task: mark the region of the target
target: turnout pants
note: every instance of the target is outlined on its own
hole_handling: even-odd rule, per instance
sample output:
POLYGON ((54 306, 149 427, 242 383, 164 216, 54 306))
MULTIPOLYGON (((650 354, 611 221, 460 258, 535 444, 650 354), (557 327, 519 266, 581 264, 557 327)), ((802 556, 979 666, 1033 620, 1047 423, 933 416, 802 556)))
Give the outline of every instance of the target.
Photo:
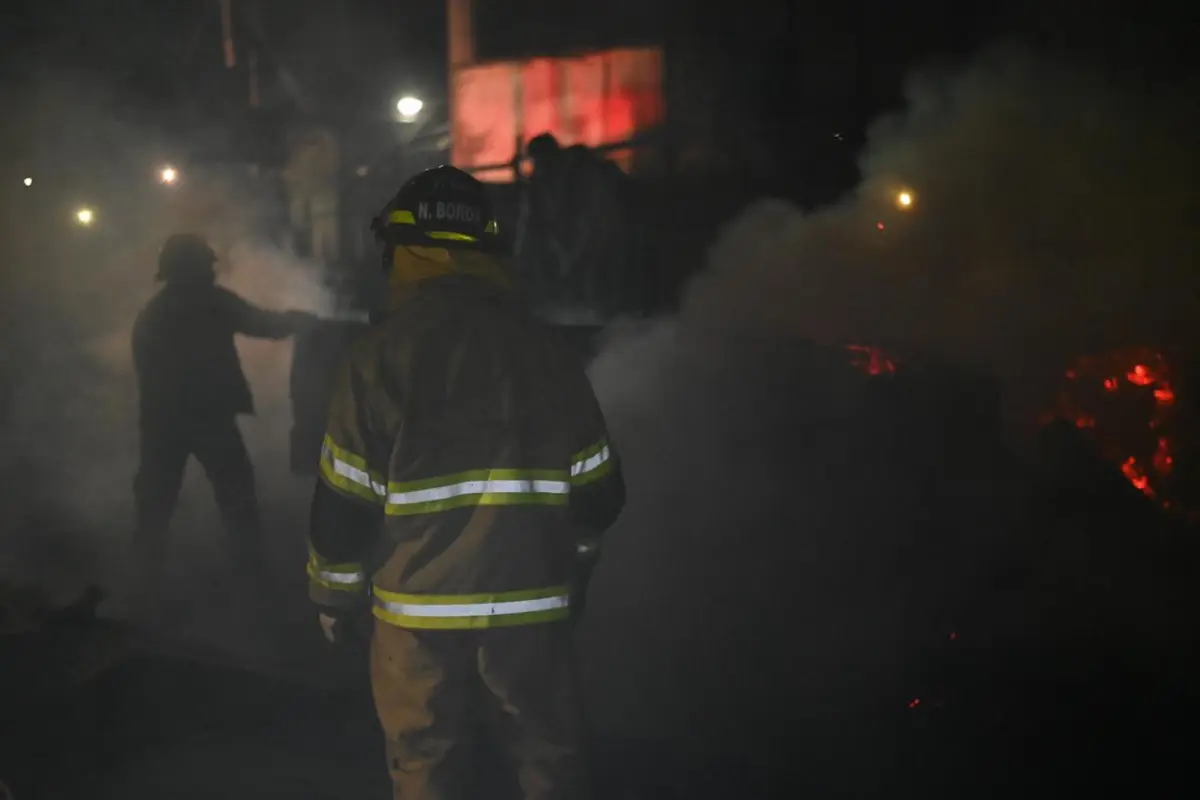
POLYGON ((514 771, 524 800, 583 800, 588 797, 588 777, 583 759, 580 700, 573 663, 570 629, 565 622, 472 631, 411 631, 375 619, 371 648, 371 679, 376 708, 386 741, 386 752, 395 800, 462 800, 471 788, 479 764, 472 756, 472 744, 500 748, 514 771), (471 742, 477 731, 487 732, 486 742, 471 742))
POLYGON ((235 571, 256 577, 265 575, 261 528, 253 467, 234 417, 207 420, 181 419, 175 424, 142 424, 140 462, 134 485, 137 520, 134 541, 145 590, 151 592, 160 578, 166 551, 166 530, 180 495, 186 463, 191 455, 199 461, 213 487, 235 571))

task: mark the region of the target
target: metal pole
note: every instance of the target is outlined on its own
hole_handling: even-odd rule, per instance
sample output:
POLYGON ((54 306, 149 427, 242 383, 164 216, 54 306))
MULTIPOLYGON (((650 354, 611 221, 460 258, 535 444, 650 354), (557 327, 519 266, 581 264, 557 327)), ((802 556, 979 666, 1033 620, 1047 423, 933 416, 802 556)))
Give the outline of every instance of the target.
POLYGON ((232 0, 219 0, 220 4, 222 24, 222 30, 225 64, 227 68, 231 69, 236 66, 236 56, 234 47, 232 17, 232 0))
POLYGON ((457 77, 460 69, 471 66, 475 61, 475 48, 473 0, 446 0, 447 20, 447 51, 448 55, 447 72, 448 79, 447 96, 447 108, 451 141, 451 158, 456 150, 456 135, 454 123, 457 111, 456 105, 457 77))

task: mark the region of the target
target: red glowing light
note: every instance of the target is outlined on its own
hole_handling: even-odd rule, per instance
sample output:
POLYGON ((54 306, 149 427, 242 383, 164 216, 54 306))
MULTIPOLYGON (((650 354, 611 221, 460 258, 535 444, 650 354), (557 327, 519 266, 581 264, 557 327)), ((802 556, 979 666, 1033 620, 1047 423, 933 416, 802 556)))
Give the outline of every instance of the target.
POLYGON ((1139 363, 1126 375, 1127 379, 1132 383, 1139 386, 1145 386, 1155 383, 1155 378, 1149 374, 1147 367, 1139 363))
POLYGON ((1131 456, 1121 465, 1121 471, 1134 487, 1138 489, 1150 497, 1155 497, 1155 492, 1149 487, 1149 480, 1138 464, 1135 458, 1131 456))
POLYGON ((877 222, 876 226, 879 231, 881 231, 885 230, 885 224, 881 221, 877 222))
POLYGON ((956 640, 958 636, 957 632, 951 632, 948 637, 950 641, 954 641, 956 640))
POLYGON ((852 365, 864 371, 871 376, 876 376, 884 374, 894 374, 896 370, 895 364, 880 348, 866 345, 848 345, 847 349, 858 355, 851 361, 852 365))
POLYGON ((918 697, 909 702, 908 707, 911 709, 915 708, 920 705, 921 699, 918 697))
POLYGON ((1177 397, 1172 386, 1170 366, 1161 353, 1143 347, 1122 349, 1080 358, 1065 371, 1066 378, 1059 395, 1055 417, 1072 421, 1076 428, 1085 431, 1087 436, 1136 489, 1166 507, 1170 496, 1170 508, 1180 508, 1179 498, 1171 496, 1177 446, 1174 413, 1177 397))

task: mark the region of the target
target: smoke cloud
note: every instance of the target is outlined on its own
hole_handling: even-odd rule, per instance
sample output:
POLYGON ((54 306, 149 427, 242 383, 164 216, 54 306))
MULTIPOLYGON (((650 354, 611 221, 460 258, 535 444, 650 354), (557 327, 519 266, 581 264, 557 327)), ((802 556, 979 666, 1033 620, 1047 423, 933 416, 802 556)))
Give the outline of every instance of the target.
MULTIPOLYGON (((1008 46, 987 52, 965 69, 935 69, 913 76, 906 111, 877 121, 862 161, 864 181, 843 203, 806 215, 785 203, 764 199, 722 230, 676 317, 613 330, 592 375, 628 471, 630 505, 609 538, 583 634, 585 670, 597 728, 718 745, 800 710, 822 736, 838 732, 850 687, 861 705, 907 701, 903 672, 914 638, 944 633, 978 575, 985 573, 1011 528, 1002 511, 1016 491, 994 434, 971 423, 954 442, 941 406, 893 401, 930 399, 900 379, 909 361, 934 358, 995 376, 1022 414, 1071 355, 1109 345, 1177 336, 1195 299, 1197 250, 1194 131, 1165 97, 1130 94, 1079 68, 1008 46), (849 343, 878 344, 898 354, 902 373, 889 389, 870 388, 832 352, 849 343), (950 497, 962 513, 955 524, 929 518, 929 509, 950 497), (942 561, 977 566, 946 580, 942 561), (900 191, 912 193, 911 208, 895 206, 900 191), (909 628, 914 618, 929 624, 919 635, 909 628), (899 405, 912 413, 872 414, 899 405), (722 714, 731 727, 705 725, 722 714)), ((111 93, 76 75, 45 77, 25 115, 25 145, 58 189, 44 200, 13 199, 5 280, 4 504, 9 516, 0 534, 0 576, 70 592, 90 579, 120 590, 127 576, 136 444, 136 398, 127 342, 135 314, 153 291, 154 255, 167 233, 184 228, 210 235, 224 257, 223 282, 265 307, 322 309, 323 296, 309 267, 259 236, 260 201, 237 180, 214 180, 194 206, 167 201, 152 172, 170 154, 170 141, 138 125, 111 93), (71 210, 82 202, 95 205, 99 223, 86 232, 72 225, 71 210)), ((297 552, 307 484, 288 475, 286 377, 290 343, 241 343, 259 414, 244 422, 277 561, 297 552)), ((220 529, 207 484, 193 466, 173 528, 172 570, 196 612, 226 602, 210 578, 221 570, 220 529)))
POLYGON ((1010 379, 1030 375, 1031 368, 1057 370, 1070 356, 1099 347, 1145 340, 1157 344, 1185 325, 1196 297, 1197 197, 1185 176, 1198 175, 1191 123, 1179 98, 1124 91, 1096 74, 1010 45, 987 50, 967 70, 927 69, 908 81, 906 111, 875 122, 861 164, 864 181, 846 201, 806 217, 786 204, 765 200, 721 232, 707 270, 690 288, 683 317, 705 324, 794 334, 829 343, 868 341, 973 365, 1010 379), (911 193, 910 210, 896 207, 901 192, 911 193))
POLYGON ((914 647, 939 640, 972 603, 985 603, 1003 552, 1014 543, 1023 488, 1000 429, 989 426, 999 400, 989 389, 944 401, 904 379, 906 366, 938 362, 995 379, 1010 417, 1029 421, 1071 357, 1108 345, 1167 342, 1195 312, 1197 248, 1194 129, 1169 96, 1129 92, 1084 69, 1006 44, 982 53, 965 67, 928 69, 911 77, 905 111, 876 121, 861 161, 863 183, 840 203, 808 215, 782 201, 761 199, 721 231, 677 316, 615 331, 593 366, 593 379, 628 472, 630 504, 609 537, 583 634, 586 676, 598 729, 722 749, 745 737, 748 750, 770 749, 771 730, 794 741, 811 734, 814 759, 828 741, 868 734, 853 722, 864 707, 905 709, 914 647), (847 344, 880 345, 898 357, 900 374, 871 387, 839 367, 847 344))
MULTIPOLYGON (((65 599, 90 582, 101 583, 115 599, 108 612, 120 614, 131 574, 132 483, 137 461, 137 398, 129 341, 137 312, 159 287, 154 278, 158 248, 169 234, 185 230, 206 235, 220 255, 219 282, 265 308, 330 311, 333 301, 321 284, 318 266, 294 256, 268 238, 269 201, 258 182, 237 165, 190 165, 177 161, 184 146, 138 122, 138 109, 83 75, 46 72, 19 105, 25 164, 34 185, 12 190, 8 261, 5 265, 5 354, 4 489, 7 520, 0 532, 0 580, 36 585, 53 599, 65 599), (160 185, 155 174, 165 162, 179 165, 179 185, 160 185), (75 224, 74 210, 85 205, 95 210, 95 222, 89 229, 75 224)), ((295 570, 301 538, 292 513, 302 515, 310 485, 289 474, 287 450, 291 412, 287 396, 291 343, 241 340, 238 344, 258 413, 240 422, 255 464, 272 553, 295 570)), ((198 465, 192 461, 171 533, 170 570, 177 602, 186 607, 177 632, 218 624, 214 615, 227 614, 223 535, 210 489, 198 465)))

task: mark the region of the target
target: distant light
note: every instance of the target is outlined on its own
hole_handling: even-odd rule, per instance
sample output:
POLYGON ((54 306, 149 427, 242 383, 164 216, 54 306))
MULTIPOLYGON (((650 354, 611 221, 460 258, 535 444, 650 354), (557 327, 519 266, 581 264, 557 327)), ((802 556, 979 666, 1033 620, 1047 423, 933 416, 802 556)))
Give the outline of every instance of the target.
POLYGON ((913 193, 907 190, 902 190, 896 196, 896 205, 902 209, 909 209, 914 205, 915 201, 913 193))
POLYGON ((362 165, 356 168, 356 174, 360 177, 366 177, 369 173, 369 169, 367 165, 362 165))
POLYGON ((412 96, 404 96, 398 100, 396 105, 400 120, 404 122, 410 122, 414 121, 423 109, 423 101, 416 97, 412 96))
POLYGON ((171 185, 177 182, 178 178, 178 171, 173 166, 164 166, 159 172, 159 178, 162 183, 167 185, 171 185))
POLYGON ((843 135, 840 133, 834 133, 834 138, 839 141, 843 141, 844 139, 843 135))
POLYGON ((31 177, 28 177, 24 178, 23 183, 26 187, 30 187, 33 183, 33 179, 31 177))
POLYGON ((78 223, 84 226, 90 226, 94 221, 94 211, 89 208, 85 207, 77 210, 75 216, 78 223))
POLYGON ((879 231, 881 231, 885 230, 885 224, 881 221, 877 222, 876 226, 879 231))

